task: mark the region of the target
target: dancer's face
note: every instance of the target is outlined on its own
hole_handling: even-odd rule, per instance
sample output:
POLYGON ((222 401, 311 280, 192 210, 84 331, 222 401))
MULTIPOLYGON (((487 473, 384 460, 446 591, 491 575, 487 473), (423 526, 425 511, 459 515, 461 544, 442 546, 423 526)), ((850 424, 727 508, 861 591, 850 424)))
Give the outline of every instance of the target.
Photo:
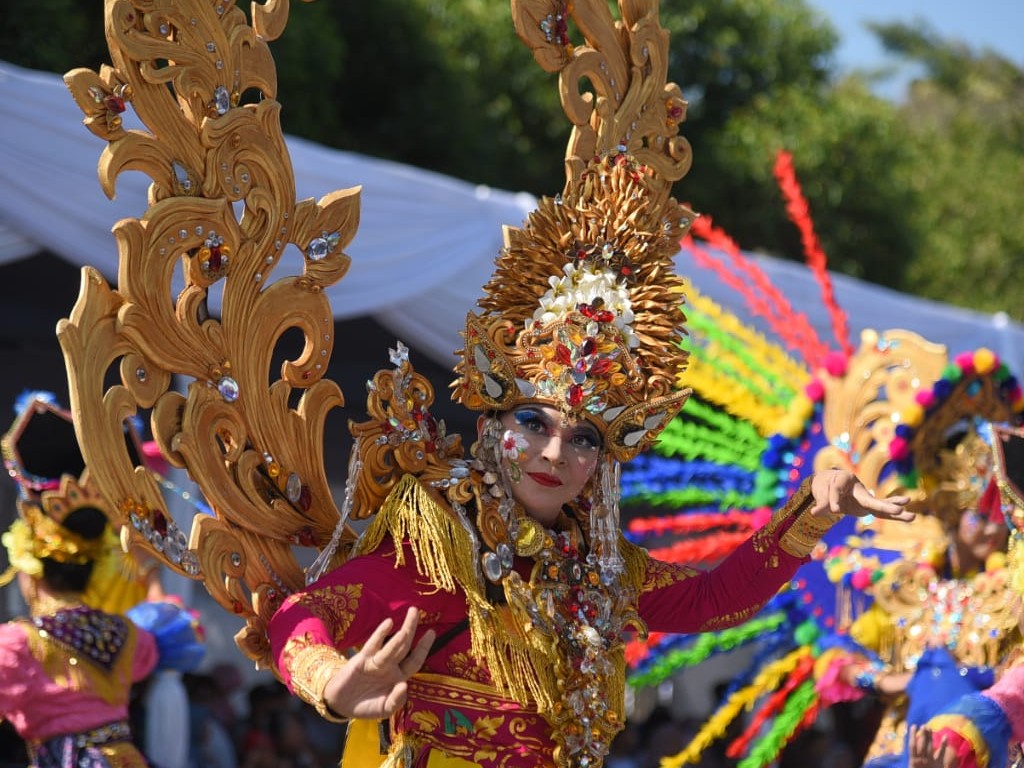
POLYGON ((1003 521, 983 514, 976 510, 966 510, 960 517, 957 535, 961 546, 969 552, 982 566, 990 555, 998 551, 1005 551, 1008 538, 1008 527, 1003 521))
POLYGON ((501 414, 499 419, 503 427, 503 460, 511 470, 513 498, 535 519, 543 525, 550 527, 556 522, 563 506, 578 497, 594 474, 603 446, 602 436, 590 422, 564 423, 562 414, 551 406, 525 405, 501 414))

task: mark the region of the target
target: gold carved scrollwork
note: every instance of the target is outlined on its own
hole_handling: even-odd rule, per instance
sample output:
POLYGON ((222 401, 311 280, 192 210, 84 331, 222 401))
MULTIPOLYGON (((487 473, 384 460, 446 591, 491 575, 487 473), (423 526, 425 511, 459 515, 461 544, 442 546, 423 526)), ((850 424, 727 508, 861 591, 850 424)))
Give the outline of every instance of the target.
MULTIPOLYGON (((434 419, 429 410, 434 400, 434 389, 423 376, 415 372, 408 359, 407 350, 400 344, 398 351, 392 350, 394 369, 380 369, 368 385, 367 410, 368 420, 361 422, 350 422, 350 430, 358 442, 362 466, 355 489, 355 498, 350 516, 354 519, 364 519, 376 511, 398 481, 406 474, 418 475, 426 482, 449 479, 444 488, 459 484, 452 482, 450 458, 461 461, 463 451, 459 435, 446 435, 444 423, 434 419)), ((465 492, 452 499, 464 503, 470 498, 465 492)))
POLYGON ((669 195, 672 182, 684 177, 692 162, 692 152, 687 140, 677 134, 679 124, 685 119, 686 103, 677 85, 668 81, 668 33, 659 26, 658 4, 653 0, 619 0, 620 19, 614 19, 606 0, 512 0, 512 14, 517 34, 531 50, 537 62, 548 72, 559 72, 561 103, 573 126, 566 155, 568 191, 579 184, 586 164, 596 155, 602 155, 624 144, 628 152, 655 171, 662 200, 669 195), (581 33, 583 42, 573 45, 572 36, 581 33), (581 88, 582 81, 588 81, 590 89, 581 88))
POLYGON ((344 403, 340 390, 325 374, 333 347, 333 314, 323 289, 342 278, 350 265, 344 250, 355 235, 359 216, 359 189, 339 190, 317 200, 296 201, 292 168, 279 121, 275 70, 267 43, 282 32, 290 5, 284 0, 253 4, 253 26, 230 0, 104 0, 105 26, 112 63, 98 70, 75 69, 64 77, 92 132, 108 143, 98 163, 101 188, 111 197, 122 170, 141 171, 153 179, 144 215, 119 222, 114 230, 119 256, 118 284, 112 289, 97 271, 85 268, 78 302, 57 330, 68 368, 72 407, 81 448, 103 494, 123 513, 126 535, 177 572, 202 580, 221 606, 247 619, 237 643, 253 660, 268 663, 265 623, 284 596, 304 583, 291 546, 325 546, 339 517, 324 468, 324 424, 328 412, 344 403), (125 447, 122 424, 141 411, 149 411, 153 439, 171 466, 187 469, 215 514, 197 515, 189 536, 168 545, 174 528, 158 478, 135 463, 125 447), (302 334, 304 347, 274 375, 271 362, 284 333, 302 334), (297 247, 303 257, 298 274, 281 274, 280 261, 287 247, 297 247), (145 128, 126 128, 120 116, 130 108, 145 128), (121 380, 113 385, 108 375, 116 364, 121 380), (183 393, 173 389, 175 377, 185 385, 183 393))
POLYGON ((914 397, 919 390, 931 387, 941 375, 947 361, 945 346, 931 343, 914 333, 902 330, 888 330, 880 335, 873 331, 863 331, 859 350, 850 358, 845 375, 837 378, 822 374, 825 388, 823 426, 829 444, 815 456, 815 469, 842 468, 855 472, 868 488, 884 495, 893 490, 880 480, 883 468, 889 459, 888 450, 900 412, 914 401, 914 397))

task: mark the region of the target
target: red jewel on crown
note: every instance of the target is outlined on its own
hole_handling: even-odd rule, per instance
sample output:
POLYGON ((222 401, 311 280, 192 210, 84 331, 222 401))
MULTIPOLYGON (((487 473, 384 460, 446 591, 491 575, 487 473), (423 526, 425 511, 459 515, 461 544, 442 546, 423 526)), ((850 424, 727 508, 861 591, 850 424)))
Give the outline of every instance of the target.
POLYGON ((583 315, 600 323, 609 323, 615 320, 615 313, 606 309, 602 309, 603 303, 599 298, 589 304, 585 303, 579 303, 575 309, 583 315))

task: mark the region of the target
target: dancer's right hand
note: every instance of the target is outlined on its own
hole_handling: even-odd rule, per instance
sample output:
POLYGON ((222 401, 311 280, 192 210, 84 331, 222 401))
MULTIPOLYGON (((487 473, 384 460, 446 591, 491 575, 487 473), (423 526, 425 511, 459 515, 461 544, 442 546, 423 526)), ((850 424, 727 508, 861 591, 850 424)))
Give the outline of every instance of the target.
POLYGON ((957 768, 957 758, 953 751, 944 740, 936 748, 934 742, 934 733, 926 726, 911 726, 909 736, 910 755, 909 768, 957 768))
POLYGON ((418 609, 410 606, 400 629, 389 637, 395 623, 389 618, 381 622, 361 649, 338 670, 325 686, 324 698, 331 710, 340 716, 364 719, 381 719, 389 717, 405 702, 407 695, 407 680, 421 668, 427 657, 435 638, 434 630, 429 630, 413 645, 419 618, 418 609))

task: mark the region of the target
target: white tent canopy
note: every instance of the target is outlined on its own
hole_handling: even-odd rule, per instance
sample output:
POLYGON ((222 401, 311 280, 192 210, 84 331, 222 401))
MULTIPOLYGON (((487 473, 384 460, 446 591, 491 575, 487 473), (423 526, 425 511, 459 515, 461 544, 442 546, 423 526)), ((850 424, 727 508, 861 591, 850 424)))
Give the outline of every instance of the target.
MULTIPOLYGON (((320 197, 336 188, 363 186, 360 231, 347 251, 354 261, 348 275, 328 292, 337 319, 372 315, 405 342, 449 365, 467 309, 472 308, 500 247, 502 224, 519 225, 534 205, 534 197, 481 187, 419 169, 327 148, 290 136, 288 140, 299 197, 320 197)), ((108 276, 116 275, 116 250, 110 230, 115 221, 143 213, 149 179, 138 173, 126 173, 118 180, 117 199, 111 202, 102 194, 95 171, 103 143, 80 124, 82 117, 58 75, 31 71, 0 63, 0 264, 46 249, 75 264, 91 264, 108 276)), ((833 275, 837 302, 849 315, 852 334, 864 329, 908 328, 958 351, 987 345, 1018 371, 1024 370, 1024 327, 1009 321, 1004 314, 986 315, 912 297, 839 275, 833 275)), ((830 337, 829 320, 810 272, 800 264, 755 255, 754 259, 798 310, 804 311, 825 340, 830 337)), ((677 260, 679 271, 712 298, 736 309, 737 296, 683 251, 677 260)))

